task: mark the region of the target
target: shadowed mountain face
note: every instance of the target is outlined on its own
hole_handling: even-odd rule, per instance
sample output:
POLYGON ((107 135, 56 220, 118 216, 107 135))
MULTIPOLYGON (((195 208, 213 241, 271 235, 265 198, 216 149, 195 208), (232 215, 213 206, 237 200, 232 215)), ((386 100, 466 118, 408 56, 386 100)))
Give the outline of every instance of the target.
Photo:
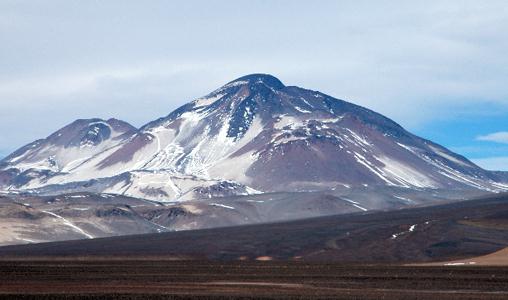
POLYGON ((206 96, 195 100, 179 108, 167 116, 147 124, 138 130, 124 122, 116 120, 78 120, 46 138, 25 146, 1 161, 0 184, 3 190, 30 190, 54 195, 62 191, 71 192, 75 190, 114 193, 161 201, 173 201, 280 191, 324 190, 337 187, 396 186, 409 188, 474 189, 495 191, 507 189, 505 174, 485 171, 464 158, 436 144, 413 135, 391 120, 370 110, 318 92, 285 85, 272 75, 254 74, 234 80, 206 96))

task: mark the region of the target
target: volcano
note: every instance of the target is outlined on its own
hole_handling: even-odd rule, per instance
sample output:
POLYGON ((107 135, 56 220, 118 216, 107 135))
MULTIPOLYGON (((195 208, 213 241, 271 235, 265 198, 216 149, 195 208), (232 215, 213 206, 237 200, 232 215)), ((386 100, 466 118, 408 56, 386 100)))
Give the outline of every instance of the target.
POLYGON ((506 177, 503 173, 484 170, 465 158, 435 143, 412 134, 395 122, 369 109, 311 90, 286 85, 272 75, 252 74, 234 80, 205 96, 182 106, 165 117, 152 121, 138 129, 123 121, 94 119, 76 121, 46 138, 25 146, 0 161, 0 184, 3 191, 33 191, 41 193, 51 193, 80 191, 113 193, 160 201, 177 201, 272 192, 310 191, 371 186, 389 186, 413 189, 439 189, 500 191, 508 188, 506 177))

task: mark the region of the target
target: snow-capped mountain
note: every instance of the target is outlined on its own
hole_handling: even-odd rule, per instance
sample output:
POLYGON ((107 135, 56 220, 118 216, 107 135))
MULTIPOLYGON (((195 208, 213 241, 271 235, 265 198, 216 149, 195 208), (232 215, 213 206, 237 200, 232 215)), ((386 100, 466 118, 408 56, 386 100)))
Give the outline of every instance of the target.
POLYGON ((6 157, 0 162, 0 166, 4 171, 0 176, 0 182, 17 186, 23 186, 35 180, 42 181, 57 174, 70 173, 81 164, 90 158, 116 145, 137 132, 136 128, 125 122, 114 119, 106 120, 94 119, 77 120, 52 134, 44 139, 38 140, 23 147, 6 157))
POLYGON ((393 121, 373 111, 315 91, 285 85, 272 75, 254 74, 234 80, 206 96, 184 105, 173 112, 138 129, 118 120, 79 120, 46 138, 23 147, 1 161, 0 184, 4 190, 33 190, 55 192, 61 189, 69 192, 73 190, 116 193, 162 201, 171 201, 275 191, 315 190, 366 185, 399 186, 410 188, 476 189, 495 191, 507 189, 506 176, 500 173, 486 171, 459 155, 441 146, 411 134, 393 121))

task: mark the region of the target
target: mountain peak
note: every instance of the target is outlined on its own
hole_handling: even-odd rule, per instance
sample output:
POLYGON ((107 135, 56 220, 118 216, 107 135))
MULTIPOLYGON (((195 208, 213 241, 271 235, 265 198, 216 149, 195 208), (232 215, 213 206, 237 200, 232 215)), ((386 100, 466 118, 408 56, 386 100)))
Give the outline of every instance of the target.
POLYGON ((154 180, 152 171, 197 177, 206 181, 212 179, 229 180, 263 191, 284 191, 326 189, 337 186, 356 187, 373 185, 425 188, 447 188, 482 189, 492 191, 508 190, 508 185, 502 176, 482 170, 466 159, 440 146, 413 135, 391 120, 375 112, 319 92, 292 86, 287 87, 276 77, 266 74, 251 74, 236 79, 207 95, 182 106, 165 117, 149 123, 138 130, 123 122, 112 119, 106 121, 101 119, 81 120, 60 130, 48 138, 26 146, 0 162, 0 188, 14 185, 18 188, 36 188, 65 183, 77 186, 79 182, 104 178, 99 185, 110 191, 125 194, 126 188, 112 183, 113 177, 124 178, 122 174, 141 174, 143 185, 133 184, 132 195, 173 200, 183 195, 165 179, 154 180))
POLYGON ((228 83, 227 85, 248 84, 250 85, 262 83, 266 85, 275 89, 281 89, 285 87, 285 86, 279 79, 274 76, 269 74, 255 73, 256 74, 251 74, 243 76, 239 78, 228 83))

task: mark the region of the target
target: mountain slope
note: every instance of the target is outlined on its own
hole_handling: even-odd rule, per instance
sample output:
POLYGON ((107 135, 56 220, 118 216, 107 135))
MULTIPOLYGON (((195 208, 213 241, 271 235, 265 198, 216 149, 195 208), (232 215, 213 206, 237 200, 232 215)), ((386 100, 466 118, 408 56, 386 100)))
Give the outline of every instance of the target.
MULTIPOLYGON (((204 97, 195 100, 179 108, 167 116, 149 123, 137 130, 126 125, 112 135, 102 131, 109 127, 90 130, 90 123, 78 130, 63 145, 54 141, 49 149, 28 145, 2 160, 0 178, 5 189, 17 190, 36 189, 57 192, 59 187, 73 185, 103 187, 103 191, 159 200, 183 200, 171 178, 190 176, 196 179, 187 185, 190 190, 200 187, 202 182, 207 186, 219 183, 239 188, 236 194, 275 191, 297 191, 334 188, 338 186, 355 187, 370 185, 415 188, 475 189, 497 191, 508 188, 503 174, 483 170, 466 159, 436 144, 413 135, 391 120, 370 110, 318 92, 285 85, 272 75, 252 74, 233 81, 204 97), (146 183, 146 192, 129 193, 128 186, 135 182, 134 177, 146 183), (70 162, 62 153, 69 154, 71 149, 77 153, 70 162), (129 177, 120 184, 111 184, 119 176, 129 177), (154 174, 159 175, 157 180, 142 180, 154 174), (84 131, 98 134, 83 139, 84 131)), ((55 139, 55 134, 44 140, 44 145, 55 139)), ((226 194, 228 187, 213 196, 226 194)))
POLYGON ((119 145, 136 132, 136 128, 125 122, 114 119, 107 120, 97 119, 82 119, 75 121, 52 134, 46 138, 35 141, 19 149, 0 161, 0 182, 13 188, 24 186, 31 184, 40 185, 47 178, 60 174, 69 174, 95 156, 119 145))

